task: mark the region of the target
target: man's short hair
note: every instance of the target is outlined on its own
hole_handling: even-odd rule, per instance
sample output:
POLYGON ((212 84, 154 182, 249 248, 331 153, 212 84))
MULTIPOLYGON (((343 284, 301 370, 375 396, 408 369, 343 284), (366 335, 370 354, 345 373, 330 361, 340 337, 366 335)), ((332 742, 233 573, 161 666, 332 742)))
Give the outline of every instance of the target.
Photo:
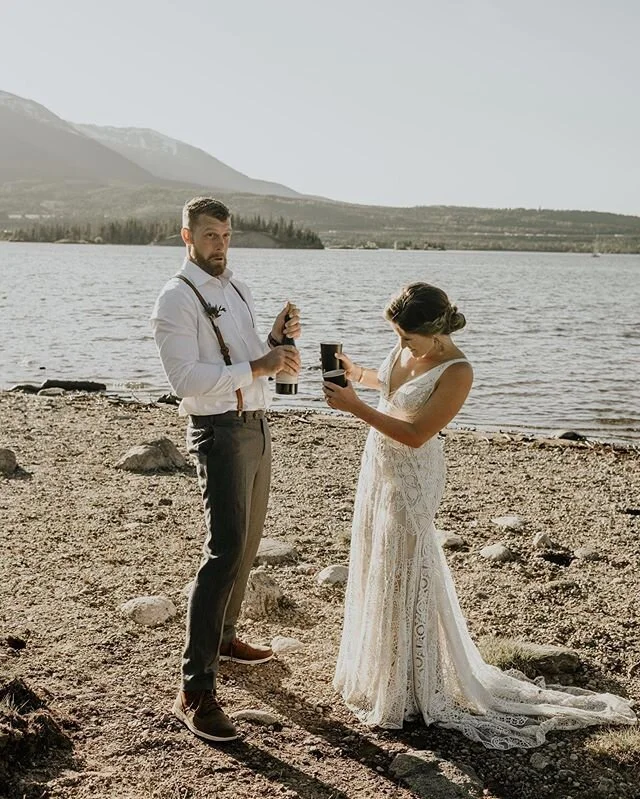
POLYGON ((205 215, 223 221, 230 219, 231 214, 229 208, 223 203, 215 198, 207 197, 195 197, 190 200, 184 205, 182 213, 182 227, 192 230, 201 215, 205 215))

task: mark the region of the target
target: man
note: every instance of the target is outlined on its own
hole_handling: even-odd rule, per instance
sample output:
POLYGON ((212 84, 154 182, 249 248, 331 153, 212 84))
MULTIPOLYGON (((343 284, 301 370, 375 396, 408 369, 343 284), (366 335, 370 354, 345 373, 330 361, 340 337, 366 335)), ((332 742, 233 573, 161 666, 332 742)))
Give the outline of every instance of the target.
POLYGON ((161 291, 150 319, 164 370, 174 392, 181 398, 179 414, 189 416, 187 439, 189 452, 194 456, 204 503, 206 530, 203 560, 195 578, 189 602, 185 647, 182 665, 182 686, 172 710, 194 734, 212 741, 230 741, 238 737, 238 731, 220 707, 216 695, 216 675, 220 658, 250 664, 264 663, 274 657, 270 648, 253 646, 237 639, 235 628, 251 566, 257 552, 267 508, 271 460, 270 435, 264 413, 271 393, 266 379, 280 371, 293 375, 299 371, 300 361, 296 347, 279 345, 285 334, 296 339, 301 332, 298 308, 288 302, 276 319, 266 343, 260 340, 255 327, 255 310, 249 288, 235 279, 226 262, 231 233, 230 211, 223 203, 209 197, 196 197, 184 205, 181 234, 188 252, 181 270, 161 291))

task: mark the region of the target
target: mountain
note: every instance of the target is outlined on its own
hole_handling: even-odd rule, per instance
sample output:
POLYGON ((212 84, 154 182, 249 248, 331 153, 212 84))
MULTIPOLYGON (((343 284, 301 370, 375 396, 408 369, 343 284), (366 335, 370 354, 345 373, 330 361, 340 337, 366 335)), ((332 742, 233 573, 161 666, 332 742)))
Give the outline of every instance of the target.
POLYGON ((76 129, 126 158, 161 179, 205 186, 225 191, 285 197, 302 197, 299 193, 283 185, 251 178, 227 165, 203 150, 150 129, 109 127, 84 124, 75 124, 76 129))
MULTIPOLYGON (((285 219, 317 233, 326 246, 356 246, 374 242, 380 247, 418 248, 443 246, 448 249, 592 252, 596 236, 602 253, 640 253, 640 217, 599 212, 534 209, 495 209, 443 206, 426 206, 409 208, 356 205, 310 197, 290 198, 242 193, 221 192, 216 194, 236 213, 245 218, 285 219)), ((111 185, 70 182, 29 182, 0 183, 0 239, 10 237, 13 230, 27 227, 39 221, 63 220, 68 224, 81 224, 86 221, 135 219, 139 221, 173 221, 178 231, 181 209, 186 197, 196 195, 203 187, 162 183, 150 185, 115 184, 111 185)))
POLYGON ((82 133, 38 103, 0 90, 0 182, 27 180, 51 181, 74 180, 100 181, 104 183, 119 182, 142 184, 157 183, 158 179, 148 171, 90 137, 82 133))

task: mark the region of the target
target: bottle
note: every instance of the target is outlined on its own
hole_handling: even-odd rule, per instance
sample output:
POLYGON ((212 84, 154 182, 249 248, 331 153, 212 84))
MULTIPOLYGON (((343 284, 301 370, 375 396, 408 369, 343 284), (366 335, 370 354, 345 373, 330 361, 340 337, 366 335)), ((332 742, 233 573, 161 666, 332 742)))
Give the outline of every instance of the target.
MULTIPOLYGON (((276 381, 275 389, 276 393, 282 395, 295 395, 298 391, 298 376, 289 374, 284 372, 280 372, 276 374, 275 383, 276 381)), ((294 340, 285 334, 283 338, 282 345, 296 346, 294 340)), ((288 314, 285 317, 285 323, 289 321, 290 318, 288 314)))

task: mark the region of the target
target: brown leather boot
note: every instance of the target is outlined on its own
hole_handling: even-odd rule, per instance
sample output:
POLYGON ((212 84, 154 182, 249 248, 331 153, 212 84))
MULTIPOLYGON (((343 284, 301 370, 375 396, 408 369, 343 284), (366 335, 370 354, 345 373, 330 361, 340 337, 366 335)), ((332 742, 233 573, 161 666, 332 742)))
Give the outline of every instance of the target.
POLYGON ((173 713, 193 734, 207 740, 221 742, 236 740, 239 736, 238 730, 224 712, 218 702, 214 691, 188 692, 181 690, 178 694, 173 707, 173 713))
POLYGON ((257 646, 245 643, 236 638, 229 644, 222 644, 220 651, 220 661, 226 661, 230 660, 241 664, 254 665, 267 662, 273 658, 274 654, 270 647, 262 646, 257 646))

